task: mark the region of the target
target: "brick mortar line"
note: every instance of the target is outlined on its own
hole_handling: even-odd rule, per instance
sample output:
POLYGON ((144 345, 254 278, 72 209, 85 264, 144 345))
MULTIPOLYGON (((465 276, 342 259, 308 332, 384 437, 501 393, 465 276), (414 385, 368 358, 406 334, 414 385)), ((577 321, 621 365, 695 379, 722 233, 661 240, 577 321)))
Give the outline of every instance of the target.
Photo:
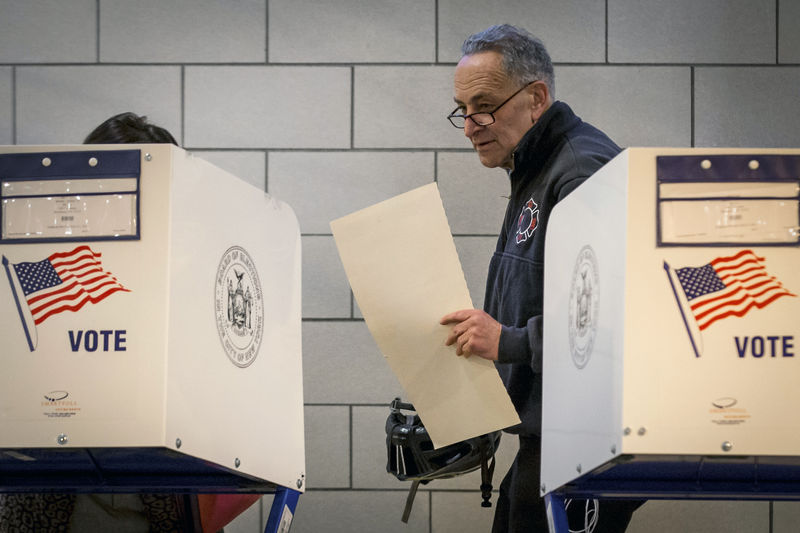
POLYGON ((100 63, 100 53, 101 31, 101 7, 100 0, 96 0, 96 63, 100 63))
POLYGON ((17 109, 18 105, 17 100, 17 90, 16 67, 11 67, 11 86, 10 90, 11 106, 11 139, 13 144, 17 144, 18 140, 17 123, 17 109))

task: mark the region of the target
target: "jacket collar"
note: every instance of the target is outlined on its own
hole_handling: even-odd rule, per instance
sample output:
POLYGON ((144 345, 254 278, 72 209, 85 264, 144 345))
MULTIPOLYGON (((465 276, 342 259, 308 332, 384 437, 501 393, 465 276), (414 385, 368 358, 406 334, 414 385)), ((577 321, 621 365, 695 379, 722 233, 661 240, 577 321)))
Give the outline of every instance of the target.
POLYGON ((528 175, 532 170, 537 170, 542 167, 564 135, 582 122, 565 102, 556 101, 525 134, 515 149, 513 156, 514 162, 514 169, 509 173, 511 177, 528 175))

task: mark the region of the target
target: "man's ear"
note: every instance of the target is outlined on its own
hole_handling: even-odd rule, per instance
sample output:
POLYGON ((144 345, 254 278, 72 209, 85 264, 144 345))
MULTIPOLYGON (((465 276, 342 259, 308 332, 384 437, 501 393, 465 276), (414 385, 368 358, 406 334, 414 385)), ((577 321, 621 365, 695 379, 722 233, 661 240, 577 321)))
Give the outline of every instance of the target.
POLYGON ((527 88, 527 92, 532 96, 531 101, 531 114, 532 122, 535 123, 550 106, 552 102, 547 84, 542 81, 535 81, 527 88))

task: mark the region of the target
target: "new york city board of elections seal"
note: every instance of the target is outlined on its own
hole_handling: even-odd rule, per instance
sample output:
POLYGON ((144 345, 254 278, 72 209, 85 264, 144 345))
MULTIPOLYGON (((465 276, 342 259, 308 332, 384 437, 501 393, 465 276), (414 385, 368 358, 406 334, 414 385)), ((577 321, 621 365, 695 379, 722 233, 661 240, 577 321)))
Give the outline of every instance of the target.
POLYGON ((222 256, 215 276, 215 310, 217 330, 226 355, 234 365, 243 368, 252 364, 256 357, 263 337, 264 321, 263 294, 257 270, 250 256, 245 249, 239 246, 232 246, 222 256))
POLYGON ((572 359, 577 368, 581 369, 585 367, 591 355, 597 329, 599 290, 599 279, 597 259, 591 246, 585 245, 580 251, 575 263, 570 291, 568 310, 569 320, 568 329, 570 350, 572 359))

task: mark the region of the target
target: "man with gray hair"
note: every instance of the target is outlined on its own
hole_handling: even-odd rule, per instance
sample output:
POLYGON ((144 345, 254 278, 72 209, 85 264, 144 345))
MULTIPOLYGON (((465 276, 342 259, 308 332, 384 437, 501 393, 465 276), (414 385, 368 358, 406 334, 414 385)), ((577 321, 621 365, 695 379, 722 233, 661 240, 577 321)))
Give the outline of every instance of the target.
MULTIPOLYGON (((506 169, 510 180, 509 204, 488 273, 484 311, 473 309, 457 310, 441 318, 441 323, 453 325, 445 344, 456 345, 457 355, 474 355, 494 361, 522 423, 506 430, 519 435, 520 446, 513 465, 501 483, 492 532, 548 532, 545 504, 539 494, 542 374, 542 331, 544 244, 548 215, 554 206, 620 151, 619 147, 601 131, 579 119, 565 103, 554 100, 555 84, 552 62, 542 42, 524 30, 508 25, 493 26, 468 38, 462 46, 462 57, 454 72, 454 99, 457 106, 447 118, 457 128, 463 129, 485 167, 506 169)), ((596 522, 593 533, 623 532, 639 502, 603 502, 602 513, 592 510, 596 522)), ((578 506, 583 519, 584 504, 578 506)))

